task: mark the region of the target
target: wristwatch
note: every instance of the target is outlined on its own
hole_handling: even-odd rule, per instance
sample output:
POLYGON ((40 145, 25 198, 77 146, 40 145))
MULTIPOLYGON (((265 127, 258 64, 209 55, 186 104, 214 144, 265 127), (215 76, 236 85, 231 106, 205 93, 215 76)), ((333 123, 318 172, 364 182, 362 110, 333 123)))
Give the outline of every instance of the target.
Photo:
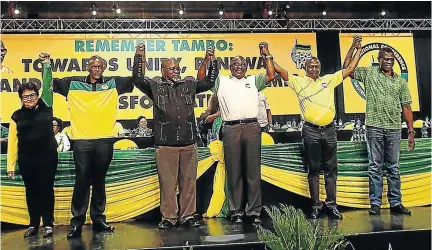
POLYGON ((272 55, 268 55, 264 57, 267 59, 269 58, 273 59, 273 56, 272 55))
POLYGON ((413 130, 409 130, 408 133, 410 134, 414 134, 415 136, 416 132, 413 130))

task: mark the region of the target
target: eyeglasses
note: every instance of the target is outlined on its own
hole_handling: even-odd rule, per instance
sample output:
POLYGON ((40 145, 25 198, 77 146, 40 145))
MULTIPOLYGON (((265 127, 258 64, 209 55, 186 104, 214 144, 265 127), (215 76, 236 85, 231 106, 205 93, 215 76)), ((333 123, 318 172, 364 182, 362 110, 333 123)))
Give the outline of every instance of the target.
POLYGON ((178 67, 169 67, 165 68, 165 70, 170 71, 176 71, 180 72, 181 69, 178 67))
POLYGON ((90 66, 90 68, 94 70, 97 69, 104 69, 104 66, 99 65, 97 66, 90 66))
POLYGON ((35 93, 31 93, 33 94, 26 95, 22 95, 21 99, 25 101, 29 100, 33 100, 36 99, 38 95, 35 93))

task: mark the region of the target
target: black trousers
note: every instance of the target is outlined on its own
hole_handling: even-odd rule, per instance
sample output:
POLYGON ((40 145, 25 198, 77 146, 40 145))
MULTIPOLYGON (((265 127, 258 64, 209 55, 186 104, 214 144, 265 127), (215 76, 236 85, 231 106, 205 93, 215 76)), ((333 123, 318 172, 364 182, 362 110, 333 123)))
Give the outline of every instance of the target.
POLYGON ((319 199, 319 173, 322 165, 324 172, 325 189, 327 197, 326 200, 326 205, 329 207, 336 207, 336 191, 337 169, 337 136, 335 127, 323 128, 317 128, 304 124, 302 131, 302 136, 305 152, 305 162, 308 168, 308 180, 311 198, 313 202, 313 207, 317 208, 321 208, 322 204, 319 199))
POLYGON ((262 208, 261 187, 261 129, 258 122, 253 123, 230 125, 223 125, 223 135, 224 158, 227 174, 227 179, 229 191, 229 207, 231 215, 244 215, 243 209, 248 216, 255 215, 259 216, 262 208), (244 200, 248 201, 244 207, 244 200), (246 189, 244 193, 244 188, 246 189))
POLYGON ((56 171, 57 171, 58 159, 58 155, 55 146, 51 149, 40 152, 27 154, 25 153, 19 153, 18 160, 19 171, 23 179, 26 191, 26 199, 30 222, 29 226, 38 227, 40 226, 40 220, 42 216, 43 226, 53 226, 54 218, 54 190, 53 190, 56 171))
POLYGON ((106 204, 105 179, 107 172, 113 156, 113 139, 96 139, 94 140, 75 140, 74 143, 73 154, 76 174, 71 208, 73 217, 70 222, 71 226, 82 226, 86 220, 86 214, 90 198, 90 185, 92 185, 92 194, 90 206, 90 213, 93 223, 100 223, 106 220, 104 213, 106 204))

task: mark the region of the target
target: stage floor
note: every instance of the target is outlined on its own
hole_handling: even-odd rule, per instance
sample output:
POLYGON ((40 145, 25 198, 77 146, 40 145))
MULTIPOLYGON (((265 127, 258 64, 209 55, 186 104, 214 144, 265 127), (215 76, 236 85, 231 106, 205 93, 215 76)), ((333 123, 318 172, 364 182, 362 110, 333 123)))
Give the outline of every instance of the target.
MULTIPOLYGON (((41 229, 38 236, 27 239, 23 239, 24 226, 13 226, 9 224, 2 223, 1 242, 1 249, 27 249, 31 250, 42 249, 131 249, 153 249, 157 248, 168 249, 180 249, 184 246, 193 246, 193 250, 202 248, 211 249, 264 249, 263 245, 257 238, 255 226, 249 223, 239 224, 232 223, 227 219, 220 218, 204 219, 202 225, 198 228, 177 227, 166 230, 157 230, 158 220, 154 219, 158 215, 157 211, 153 211, 153 219, 148 217, 137 220, 132 220, 121 223, 113 223, 116 229, 114 233, 109 234, 99 233, 93 233, 90 225, 84 225, 81 239, 67 240, 66 235, 69 226, 59 226, 55 227, 54 237, 47 239, 42 238, 41 229)), ((381 216, 369 216, 367 210, 349 210, 343 212, 344 219, 341 221, 329 219, 324 215, 319 221, 325 226, 336 226, 342 228, 345 232, 360 236, 395 232, 399 233, 417 231, 428 234, 430 239, 424 239, 426 244, 424 249, 430 249, 431 207, 412 208, 413 216, 391 216, 388 209, 383 209, 381 216)), ((264 218, 263 223, 264 228, 271 228, 271 222, 269 218, 264 218)), ((394 245, 391 249, 398 249, 394 245)), ((417 247, 409 249, 421 249, 417 247)))

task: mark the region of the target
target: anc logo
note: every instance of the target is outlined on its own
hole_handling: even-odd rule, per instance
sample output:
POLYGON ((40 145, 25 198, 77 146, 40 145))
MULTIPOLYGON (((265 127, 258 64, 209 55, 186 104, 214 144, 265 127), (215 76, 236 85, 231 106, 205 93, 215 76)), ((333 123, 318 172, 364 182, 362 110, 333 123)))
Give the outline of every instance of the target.
POLYGON ((310 45, 303 45, 299 44, 297 39, 295 39, 295 43, 294 46, 291 51, 291 57, 292 61, 296 64, 296 68, 298 69, 302 69, 305 68, 306 59, 307 60, 312 58, 311 47, 310 45))
MULTIPOLYGON (((382 48, 386 47, 390 48, 393 52, 395 57, 395 59, 399 65, 401 70, 401 77, 408 81, 408 72, 407 65, 404 59, 400 53, 397 50, 390 46, 386 44, 380 43, 371 43, 366 45, 362 47, 361 58, 370 52, 378 50, 378 51, 382 48)), ((364 87, 362 86, 361 82, 355 79, 351 79, 352 84, 357 93, 364 99, 366 99, 364 87)), ((371 66, 379 66, 379 62, 374 62, 374 59, 372 55, 372 59, 371 66)))

